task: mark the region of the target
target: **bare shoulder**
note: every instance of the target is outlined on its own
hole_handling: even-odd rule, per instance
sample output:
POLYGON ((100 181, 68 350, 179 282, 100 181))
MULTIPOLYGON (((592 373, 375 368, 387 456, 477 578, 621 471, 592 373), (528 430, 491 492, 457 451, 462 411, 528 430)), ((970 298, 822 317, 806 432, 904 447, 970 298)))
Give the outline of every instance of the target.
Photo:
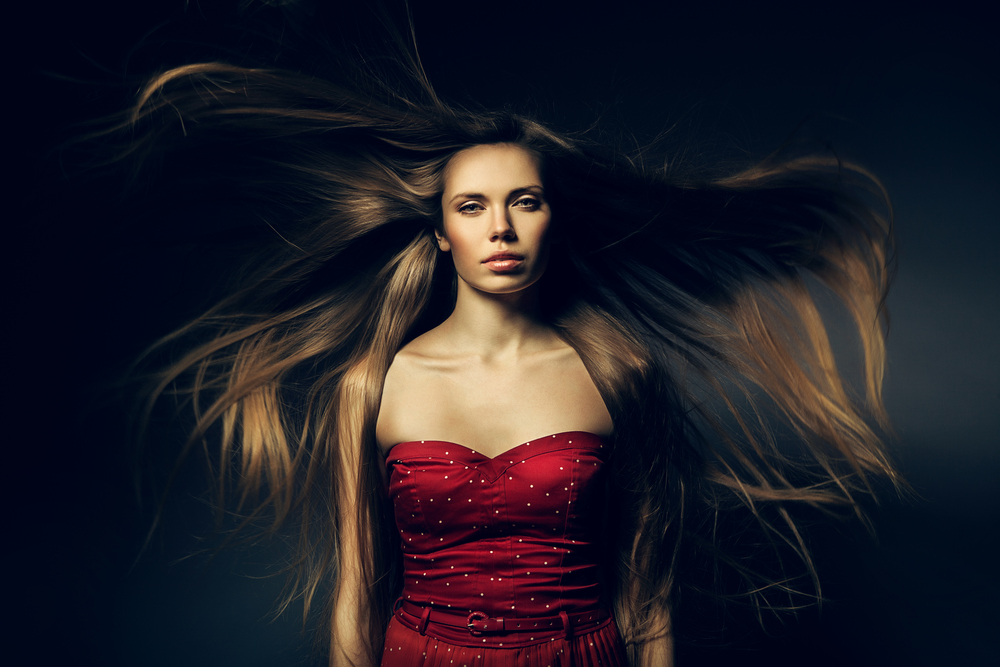
POLYGON ((387 372, 383 396, 390 395, 425 379, 432 374, 444 372, 458 363, 456 357, 448 353, 448 349, 429 332, 410 342, 397 352, 387 372))
POLYGON ((536 337, 532 344, 515 352, 491 357, 480 353, 432 330, 408 344, 397 353, 385 379, 376 431, 377 440, 383 454, 399 443, 425 439, 463 443, 485 453, 505 451, 512 443, 528 441, 542 435, 576 430, 608 435, 613 429, 611 418, 601 397, 577 351, 555 334, 536 337))
POLYGON ((585 371, 585 367, 580 356, 573 347, 561 340, 546 349, 536 354, 534 360, 537 365, 551 368, 552 372, 579 371, 585 371))
POLYGON ((407 426, 412 423, 412 409, 415 397, 434 395, 436 391, 434 386, 449 369, 456 366, 456 360, 448 355, 445 348, 431 336, 425 334, 409 343, 397 352, 386 374, 383 387, 380 409, 376 425, 376 435, 380 448, 385 450, 406 437, 407 426))
POLYGON ((530 387, 525 393, 532 398, 536 404, 565 417, 569 421, 560 430, 582 430, 609 437, 614 429, 610 414, 601 395, 579 353, 569 345, 564 343, 534 356, 533 363, 524 369, 522 380, 523 386, 530 387))

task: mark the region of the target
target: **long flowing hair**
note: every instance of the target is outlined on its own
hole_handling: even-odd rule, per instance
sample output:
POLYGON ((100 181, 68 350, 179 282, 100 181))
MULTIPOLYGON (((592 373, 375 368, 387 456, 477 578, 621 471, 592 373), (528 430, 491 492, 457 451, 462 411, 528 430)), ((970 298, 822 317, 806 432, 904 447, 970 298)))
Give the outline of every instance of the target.
POLYGON ((635 665, 649 640, 668 632, 670 606, 685 583, 686 553, 706 554, 741 577, 735 592, 761 608, 797 605, 798 594, 819 596, 819 581, 794 508, 863 515, 860 502, 880 476, 902 485, 880 442, 887 421, 880 393, 885 358, 884 321, 892 243, 888 198, 873 175, 830 154, 788 149, 738 169, 706 169, 627 154, 579 136, 562 135, 513 112, 466 111, 439 101, 414 61, 418 94, 403 95, 376 81, 367 89, 292 72, 208 62, 169 69, 150 79, 129 110, 92 136, 137 170, 174 170, 172 197, 220 192, 274 230, 273 241, 246 262, 226 296, 196 319, 154 345, 173 353, 146 394, 148 411, 164 392, 187 396, 196 418, 181 455, 214 442, 218 503, 268 531, 292 531, 296 536, 289 598, 330 616, 339 594, 345 531, 357 531, 366 646, 377 664, 399 582, 400 561, 374 433, 384 378, 396 352, 409 340, 442 321, 451 307, 452 268, 440 260, 432 231, 441 223, 442 172, 454 153, 478 144, 514 143, 538 155, 554 215, 556 243, 543 284, 543 317, 578 351, 610 411, 616 428, 608 573, 616 620, 635 665), (849 312, 863 353, 861 381, 856 388, 841 378, 816 301, 823 292, 836 296, 849 312), (722 545, 719 518, 740 508, 750 514, 778 560, 746 562, 722 545), (796 571, 812 579, 813 587, 798 585, 796 571), (785 569, 789 554, 800 563, 785 569))

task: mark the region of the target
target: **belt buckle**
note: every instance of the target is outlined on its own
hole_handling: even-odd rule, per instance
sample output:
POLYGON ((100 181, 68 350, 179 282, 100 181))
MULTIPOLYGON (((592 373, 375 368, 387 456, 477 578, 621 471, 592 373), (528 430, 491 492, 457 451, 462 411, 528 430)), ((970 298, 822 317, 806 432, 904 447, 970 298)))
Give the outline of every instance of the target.
POLYGON ((479 611, 473 611, 468 615, 467 624, 470 633, 474 636, 481 636, 484 632, 497 631, 502 631, 503 627, 502 619, 500 620, 499 627, 495 629, 489 628, 489 618, 486 613, 479 611))

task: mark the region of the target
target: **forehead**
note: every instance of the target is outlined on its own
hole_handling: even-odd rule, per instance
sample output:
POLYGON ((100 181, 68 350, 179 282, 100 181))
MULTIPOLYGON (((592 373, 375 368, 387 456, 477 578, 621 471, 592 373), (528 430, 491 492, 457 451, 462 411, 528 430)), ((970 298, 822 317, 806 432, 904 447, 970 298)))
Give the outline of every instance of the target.
POLYGON ((515 189, 530 186, 542 186, 538 157, 530 151, 516 144, 490 144, 471 147, 458 152, 451 158, 444 172, 445 195, 467 192, 485 193, 493 190, 506 192, 515 189))

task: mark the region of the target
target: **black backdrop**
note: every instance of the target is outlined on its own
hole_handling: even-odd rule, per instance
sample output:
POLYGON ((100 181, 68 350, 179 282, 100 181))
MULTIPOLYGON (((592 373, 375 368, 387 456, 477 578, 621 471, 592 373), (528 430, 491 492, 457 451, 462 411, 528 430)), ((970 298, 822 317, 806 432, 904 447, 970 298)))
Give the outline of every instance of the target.
MULTIPOLYGON (((685 621, 691 640, 679 648, 678 664, 973 665, 992 656, 1000 588, 994 568, 1000 503, 1000 389, 998 267, 998 76, 986 16, 956 4, 930 11, 866 4, 702 5, 576 3, 555 9, 540 1, 488 4, 414 3, 413 14, 422 56, 440 94, 459 103, 514 106, 570 131, 596 123, 613 138, 643 144, 670 127, 686 149, 712 155, 765 154, 794 132, 824 138, 880 175, 893 197, 900 246, 898 280, 889 301, 892 317, 886 398, 898 432, 895 453, 922 499, 886 502, 876 512, 877 544, 848 529, 824 525, 813 532, 830 604, 759 632, 734 613, 716 639, 705 639, 695 614, 685 621)), ((61 162, 43 150, 68 133, 67 124, 115 109, 125 97, 118 87, 68 82, 62 75, 101 82, 225 49, 233 60, 269 51, 271 42, 232 26, 232 2, 161 0, 143 3, 40 3, 7 25, 8 44, 19 45, 8 108, 15 202, 27 203, 7 220, 8 381, 6 573, 13 586, 8 608, 18 622, 7 649, 22 664, 143 665, 285 665, 314 663, 294 615, 271 622, 266 618, 281 582, 259 578, 282 553, 278 544, 173 562, 198 548, 211 516, 196 497, 205 479, 192 472, 181 481, 153 544, 135 563, 152 511, 134 502, 123 434, 122 403, 106 382, 151 339, 177 325, 204 303, 214 264, 208 252, 154 243, 164 230, 139 230, 124 238, 107 203, 116 190, 106 182, 63 181, 61 162)), ((375 25, 365 8, 303 2, 313 29, 366 46, 364 25, 375 25)))

